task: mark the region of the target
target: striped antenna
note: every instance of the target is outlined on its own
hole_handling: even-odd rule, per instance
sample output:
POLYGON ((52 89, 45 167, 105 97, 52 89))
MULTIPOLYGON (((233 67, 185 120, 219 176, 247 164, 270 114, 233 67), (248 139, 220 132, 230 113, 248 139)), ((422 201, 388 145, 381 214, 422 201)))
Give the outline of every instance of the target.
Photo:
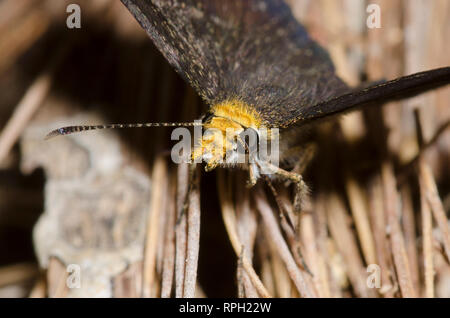
POLYGON ((88 125, 72 126, 68 126, 56 129, 47 134, 45 138, 46 140, 57 136, 63 135, 67 135, 80 132, 91 130, 108 129, 131 128, 138 128, 161 127, 177 127, 182 126, 186 127, 193 126, 200 126, 204 125, 200 122, 187 122, 183 123, 148 123, 126 124, 119 124, 97 125, 88 125))

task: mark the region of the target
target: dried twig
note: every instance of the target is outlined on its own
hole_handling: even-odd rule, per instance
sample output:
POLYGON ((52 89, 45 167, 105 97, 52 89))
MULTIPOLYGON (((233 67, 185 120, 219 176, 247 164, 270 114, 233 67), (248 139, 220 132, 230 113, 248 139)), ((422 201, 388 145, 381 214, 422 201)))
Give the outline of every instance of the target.
POLYGON ((30 292, 29 297, 30 298, 42 298, 46 297, 47 290, 47 286, 46 282, 45 275, 39 275, 39 276, 30 292))
POLYGON ((271 239, 277 247, 280 256, 284 263, 291 278, 295 284, 299 292, 302 297, 316 297, 316 292, 309 287, 303 274, 298 267, 289 249, 287 244, 282 235, 278 225, 269 205, 260 190, 255 197, 256 204, 265 224, 271 239))
POLYGON ((46 71, 38 77, 29 88, 22 99, 17 106, 12 116, 0 134, 0 163, 4 160, 24 129, 25 129, 29 121, 42 103, 42 102, 46 97, 51 87, 52 77, 48 71, 46 71))
POLYGON ((66 284, 66 280, 68 276, 66 268, 62 262, 58 259, 52 256, 49 261, 47 272, 48 296, 52 298, 61 298, 66 296, 68 292, 68 288, 66 284))
MULTIPOLYGON (((429 298, 434 298, 434 276, 433 251, 432 216, 430 209, 432 210, 435 218, 442 233, 444 248, 448 258, 450 250, 450 239, 447 220, 445 213, 443 210, 442 203, 437 192, 436 184, 430 168, 426 162, 422 151, 419 151, 418 166, 421 204, 422 220, 422 229, 423 243, 425 286, 425 296, 429 298)), ((418 143, 421 148, 424 144, 424 140, 419 110, 415 109, 414 116, 415 114, 416 127, 418 143)))
POLYGON ((0 288, 7 285, 16 284, 21 282, 26 281, 36 276, 38 272, 36 264, 28 263, 17 263, 17 264, 1 267, 0 268, 0 288))
POLYGON ((175 235, 176 242, 175 245, 175 297, 179 298, 183 296, 185 276, 185 263, 186 255, 187 225, 186 216, 183 212, 187 194, 188 193, 189 171, 189 166, 186 164, 179 164, 177 172, 177 204, 176 208, 177 216, 175 235))
MULTIPOLYGON (((242 254, 247 254, 250 262, 252 262, 254 245, 255 243, 257 228, 256 212, 250 206, 250 196, 248 188, 239 180, 237 178, 235 183, 236 189, 235 193, 236 199, 236 212, 237 232, 240 240, 242 241, 244 250, 242 254)), ((258 297, 258 293, 253 285, 249 276, 245 270, 241 273, 244 296, 253 298, 258 297)), ((243 270, 242 258, 240 265, 243 270)), ((242 255, 239 257, 243 258, 242 255)))
POLYGON ((326 216, 325 199, 323 194, 319 195, 314 203, 314 212, 313 217, 315 218, 316 228, 316 246, 318 253, 318 267, 317 272, 314 272, 314 279, 321 279, 320 287, 317 287, 318 292, 320 297, 320 291, 322 291, 324 297, 338 297, 339 295, 336 282, 334 278, 330 273, 330 268, 327 264, 327 260, 330 258, 327 247, 328 239, 328 231, 326 221, 326 216))
POLYGON ((409 262, 406 253, 406 249, 403 236, 398 219, 398 212, 399 201, 395 178, 392 166, 387 160, 382 165, 382 175, 383 191, 384 205, 386 216, 391 233, 390 234, 390 239, 394 262, 397 274, 399 284, 403 297, 417 297, 417 294, 412 282, 412 278, 409 266, 409 262))
POLYGON ((399 174, 399 184, 403 184, 405 180, 409 173, 413 172, 415 167, 416 167, 420 157, 427 154, 432 147, 439 139, 450 127, 450 119, 439 126, 436 130, 433 136, 427 142, 423 141, 418 154, 410 161, 403 166, 399 174))
POLYGON ((438 193, 437 187, 430 166, 422 164, 421 166, 420 173, 423 179, 424 185, 426 188, 426 198, 430 206, 433 213, 434 218, 441 232, 442 236, 442 241, 444 248, 445 253, 448 261, 450 261, 450 236, 449 225, 443 205, 443 204, 438 193))
POLYGON ((170 188, 170 198, 174 198, 168 201, 167 219, 164 243, 164 251, 163 264, 161 284, 161 297, 166 298, 170 297, 172 289, 172 285, 174 276, 175 252, 175 234, 176 212, 176 186, 175 182, 172 182, 170 188))
POLYGON ((319 297, 330 297, 329 287, 327 279, 326 268, 324 265, 323 258, 318 249, 318 239, 317 239, 314 227, 313 214, 316 212, 312 210, 303 213, 299 218, 299 230, 305 252, 304 255, 309 268, 311 269, 313 275, 312 280, 319 297))
POLYGON ((349 200, 351 210, 355 224, 357 232, 366 264, 372 264, 376 263, 376 256, 373 236, 370 227, 367 204, 365 194, 354 178, 349 175, 346 179, 346 188, 349 200))
MULTIPOLYGON (((420 192, 421 204, 422 226, 422 235, 423 253, 424 261, 423 259, 424 272, 425 292, 425 296, 429 298, 434 298, 434 277, 433 254, 433 247, 432 224, 432 217, 429 205, 427 201, 426 194, 426 185, 424 184, 423 175, 421 172, 419 176, 420 192)), ((421 160, 419 160, 419 164, 421 171, 424 167, 425 163, 421 160)))
POLYGON ((343 204, 339 197, 334 193, 330 193, 327 197, 327 216, 328 224, 331 234, 340 253, 344 257, 346 268, 346 274, 351 282, 356 294, 360 297, 365 297, 374 296, 372 292, 366 287, 366 276, 367 276, 357 245, 355 237, 348 223, 349 216, 346 212, 343 204))
POLYGON ((155 291, 156 259, 159 227, 158 229, 160 214, 165 209, 167 193, 167 169, 165 160, 161 155, 155 159, 152 174, 152 180, 153 186, 151 195, 150 210, 147 220, 147 232, 145 246, 143 269, 143 282, 142 293, 143 297, 156 297, 155 291))
POLYGON ((416 244, 417 239, 415 219, 412 200, 410 191, 409 186, 405 184, 401 187, 402 205, 402 226, 405 236, 405 241, 412 277, 414 286, 420 296, 419 266, 418 261, 418 256, 416 244))
MULTIPOLYGON (((241 254, 242 244, 240 241, 236 231, 236 227, 235 212, 231 202, 229 189, 226 187, 225 182, 223 176, 223 171, 219 171, 218 185, 219 189, 219 197, 221 205, 222 215, 225 225, 227 231, 233 248, 238 258, 241 254)), ((248 255, 244 255, 242 260, 242 264, 244 268, 250 277, 252 282, 259 294, 263 297, 272 297, 269 293, 254 270, 252 265, 247 256, 248 255)))
POLYGON ((245 296, 245 281, 244 276, 245 274, 242 263, 243 257, 244 257, 245 249, 243 246, 241 249, 241 255, 239 256, 236 274, 237 275, 238 293, 238 297, 240 298, 244 298, 245 296))
POLYGON ((383 204, 383 194, 380 176, 375 176, 369 186, 369 210, 371 221, 372 231, 374 234, 374 238, 377 256, 377 263, 380 267, 381 271, 381 287, 379 293, 386 297, 394 297, 394 288, 392 280, 393 272, 389 242, 387 236, 387 227, 385 219, 383 204))
POLYGON ((192 181, 193 185, 189 194, 189 205, 187 221, 188 225, 187 236, 187 246, 184 289, 183 297, 188 298, 195 297, 195 293, 197 273, 198 259, 200 239, 200 195, 199 182, 200 174, 198 170, 197 170, 192 181))
POLYGON ((47 96, 51 87, 53 79, 53 72, 59 65, 66 55, 72 45, 74 40, 72 40, 63 45, 56 51, 55 55, 50 58, 50 64, 35 80, 28 89, 16 107, 13 114, 0 134, 0 163, 5 160, 11 149, 26 127, 28 123, 47 96))
POLYGON ((139 297, 142 293, 142 261, 139 261, 132 264, 130 264, 126 270, 115 277, 114 276, 113 285, 114 289, 113 292, 114 297, 120 298, 127 297, 132 298, 139 297))

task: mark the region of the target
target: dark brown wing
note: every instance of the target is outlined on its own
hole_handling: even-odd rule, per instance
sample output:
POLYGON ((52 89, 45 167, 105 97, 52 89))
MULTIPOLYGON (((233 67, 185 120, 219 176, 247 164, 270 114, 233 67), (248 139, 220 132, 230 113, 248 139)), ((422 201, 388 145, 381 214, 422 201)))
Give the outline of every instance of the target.
POLYGON ((122 0, 147 32, 158 48, 179 74, 187 80, 208 103, 212 104, 231 98, 239 98, 248 104, 253 105, 269 126, 284 126, 302 114, 301 110, 347 91, 347 87, 335 76, 333 65, 326 51, 310 39, 306 31, 293 17, 289 7, 281 0, 122 0))
POLYGON ((382 104, 386 102, 412 97, 421 93, 450 84, 450 67, 445 67, 401 77, 384 83, 379 83, 357 91, 351 92, 311 106, 302 108, 301 113, 297 118, 294 118, 290 124, 295 124, 299 125, 338 114, 354 110, 363 107, 382 104))

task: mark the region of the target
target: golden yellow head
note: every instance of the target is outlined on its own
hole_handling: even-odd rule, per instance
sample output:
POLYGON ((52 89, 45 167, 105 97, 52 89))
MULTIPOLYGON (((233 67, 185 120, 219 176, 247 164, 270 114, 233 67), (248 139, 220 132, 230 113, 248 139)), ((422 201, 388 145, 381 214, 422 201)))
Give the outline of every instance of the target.
POLYGON ((193 160, 198 160, 203 159, 207 163, 205 168, 208 172, 224 162, 232 162, 232 160, 226 160, 227 152, 232 152, 236 150, 237 146, 237 136, 247 128, 252 128, 256 130, 261 127, 262 122, 255 110, 250 106, 243 102, 238 100, 230 100, 216 104, 211 108, 212 118, 204 124, 206 132, 199 144, 193 151, 193 160))

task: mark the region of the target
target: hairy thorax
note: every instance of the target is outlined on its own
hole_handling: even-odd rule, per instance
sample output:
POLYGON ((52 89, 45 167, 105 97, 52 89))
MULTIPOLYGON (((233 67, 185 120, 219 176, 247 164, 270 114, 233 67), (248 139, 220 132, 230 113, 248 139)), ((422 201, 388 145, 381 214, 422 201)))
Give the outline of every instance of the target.
POLYGON ((197 147, 194 148, 193 155, 193 159, 198 161, 200 159, 206 162, 205 170, 209 171, 220 165, 233 165, 236 161, 239 143, 244 143, 240 136, 246 129, 250 128, 257 132, 264 127, 263 123, 258 114, 252 107, 241 101, 237 100, 228 100, 223 102, 213 105, 211 109, 212 116, 204 125, 205 132, 197 147))

